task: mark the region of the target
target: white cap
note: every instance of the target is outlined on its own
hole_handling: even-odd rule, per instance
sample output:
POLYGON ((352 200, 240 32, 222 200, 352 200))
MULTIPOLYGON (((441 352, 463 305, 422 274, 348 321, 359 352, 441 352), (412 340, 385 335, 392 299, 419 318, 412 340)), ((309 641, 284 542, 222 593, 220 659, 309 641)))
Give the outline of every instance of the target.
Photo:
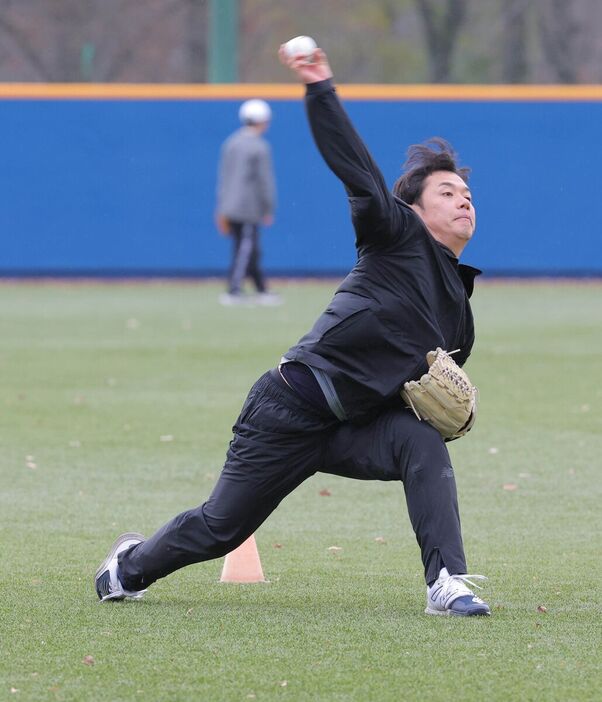
POLYGON ((271 110, 268 104, 264 100, 258 99, 252 99, 244 102, 241 106, 239 112, 240 121, 244 124, 259 124, 267 122, 271 120, 271 110))

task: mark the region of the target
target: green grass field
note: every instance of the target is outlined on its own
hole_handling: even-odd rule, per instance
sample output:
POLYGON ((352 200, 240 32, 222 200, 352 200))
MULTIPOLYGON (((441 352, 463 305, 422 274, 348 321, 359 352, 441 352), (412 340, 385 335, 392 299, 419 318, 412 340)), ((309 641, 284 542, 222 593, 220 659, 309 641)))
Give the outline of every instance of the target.
POLYGON ((483 595, 492 607, 492 617, 466 620, 424 616, 424 586, 418 549, 408 520, 401 485, 356 482, 318 474, 288 498, 255 535, 268 585, 219 584, 222 560, 189 567, 155 584, 143 601, 100 605, 93 590, 92 575, 114 537, 127 529, 150 533, 179 512, 206 498, 220 469, 233 422, 251 383, 310 327, 336 287, 332 282, 279 284, 287 304, 277 308, 222 308, 216 303, 221 283, 75 284, 0 284, 1 455, 0 700, 200 700, 233 702, 251 700, 397 700, 602 700, 601 630, 602 285, 582 283, 479 283, 474 300, 478 342, 466 368, 481 391, 480 417, 471 435, 449 446, 456 468, 469 570, 489 576, 483 595))

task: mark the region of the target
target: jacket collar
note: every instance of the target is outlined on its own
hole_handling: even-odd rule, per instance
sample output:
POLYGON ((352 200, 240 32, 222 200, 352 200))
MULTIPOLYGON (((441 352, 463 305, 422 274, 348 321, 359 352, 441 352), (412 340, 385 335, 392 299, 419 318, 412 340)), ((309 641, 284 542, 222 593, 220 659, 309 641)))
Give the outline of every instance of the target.
POLYGON ((458 272, 465 288, 468 296, 470 298, 474 289, 474 279, 483 273, 480 269, 464 264, 458 264, 458 272))
POLYGON ((450 249, 440 242, 437 242, 438 244, 457 268, 459 274, 468 296, 470 298, 474 289, 474 279, 483 273, 480 269, 464 264, 459 263, 458 259, 454 253, 450 249))

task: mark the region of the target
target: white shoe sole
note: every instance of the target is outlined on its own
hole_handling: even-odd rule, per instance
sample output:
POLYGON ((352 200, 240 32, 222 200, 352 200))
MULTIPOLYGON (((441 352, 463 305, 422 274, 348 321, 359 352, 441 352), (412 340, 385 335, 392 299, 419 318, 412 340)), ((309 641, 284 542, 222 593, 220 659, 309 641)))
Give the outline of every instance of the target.
POLYGON ((455 612, 451 610, 437 610, 427 607, 424 612, 429 615, 446 616, 463 617, 488 616, 490 615, 490 612, 471 613, 473 614, 455 612))
POLYGON ((452 614, 450 610, 436 610, 428 607, 423 611, 427 614, 430 615, 445 616, 449 616, 452 614))

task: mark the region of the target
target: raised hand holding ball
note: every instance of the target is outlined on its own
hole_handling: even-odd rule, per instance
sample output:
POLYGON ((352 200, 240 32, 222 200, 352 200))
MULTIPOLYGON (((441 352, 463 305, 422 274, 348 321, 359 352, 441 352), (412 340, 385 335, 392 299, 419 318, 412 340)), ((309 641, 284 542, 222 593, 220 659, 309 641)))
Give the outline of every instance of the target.
POLYGON ((310 84, 332 78, 333 74, 324 51, 316 46, 315 41, 309 37, 301 36, 293 39, 280 46, 278 54, 282 64, 294 72, 303 83, 310 84))
POLYGON ((317 47, 315 40, 308 36, 302 35, 293 38, 284 44, 284 49, 287 56, 291 58, 298 57, 302 57, 309 61, 317 47))

